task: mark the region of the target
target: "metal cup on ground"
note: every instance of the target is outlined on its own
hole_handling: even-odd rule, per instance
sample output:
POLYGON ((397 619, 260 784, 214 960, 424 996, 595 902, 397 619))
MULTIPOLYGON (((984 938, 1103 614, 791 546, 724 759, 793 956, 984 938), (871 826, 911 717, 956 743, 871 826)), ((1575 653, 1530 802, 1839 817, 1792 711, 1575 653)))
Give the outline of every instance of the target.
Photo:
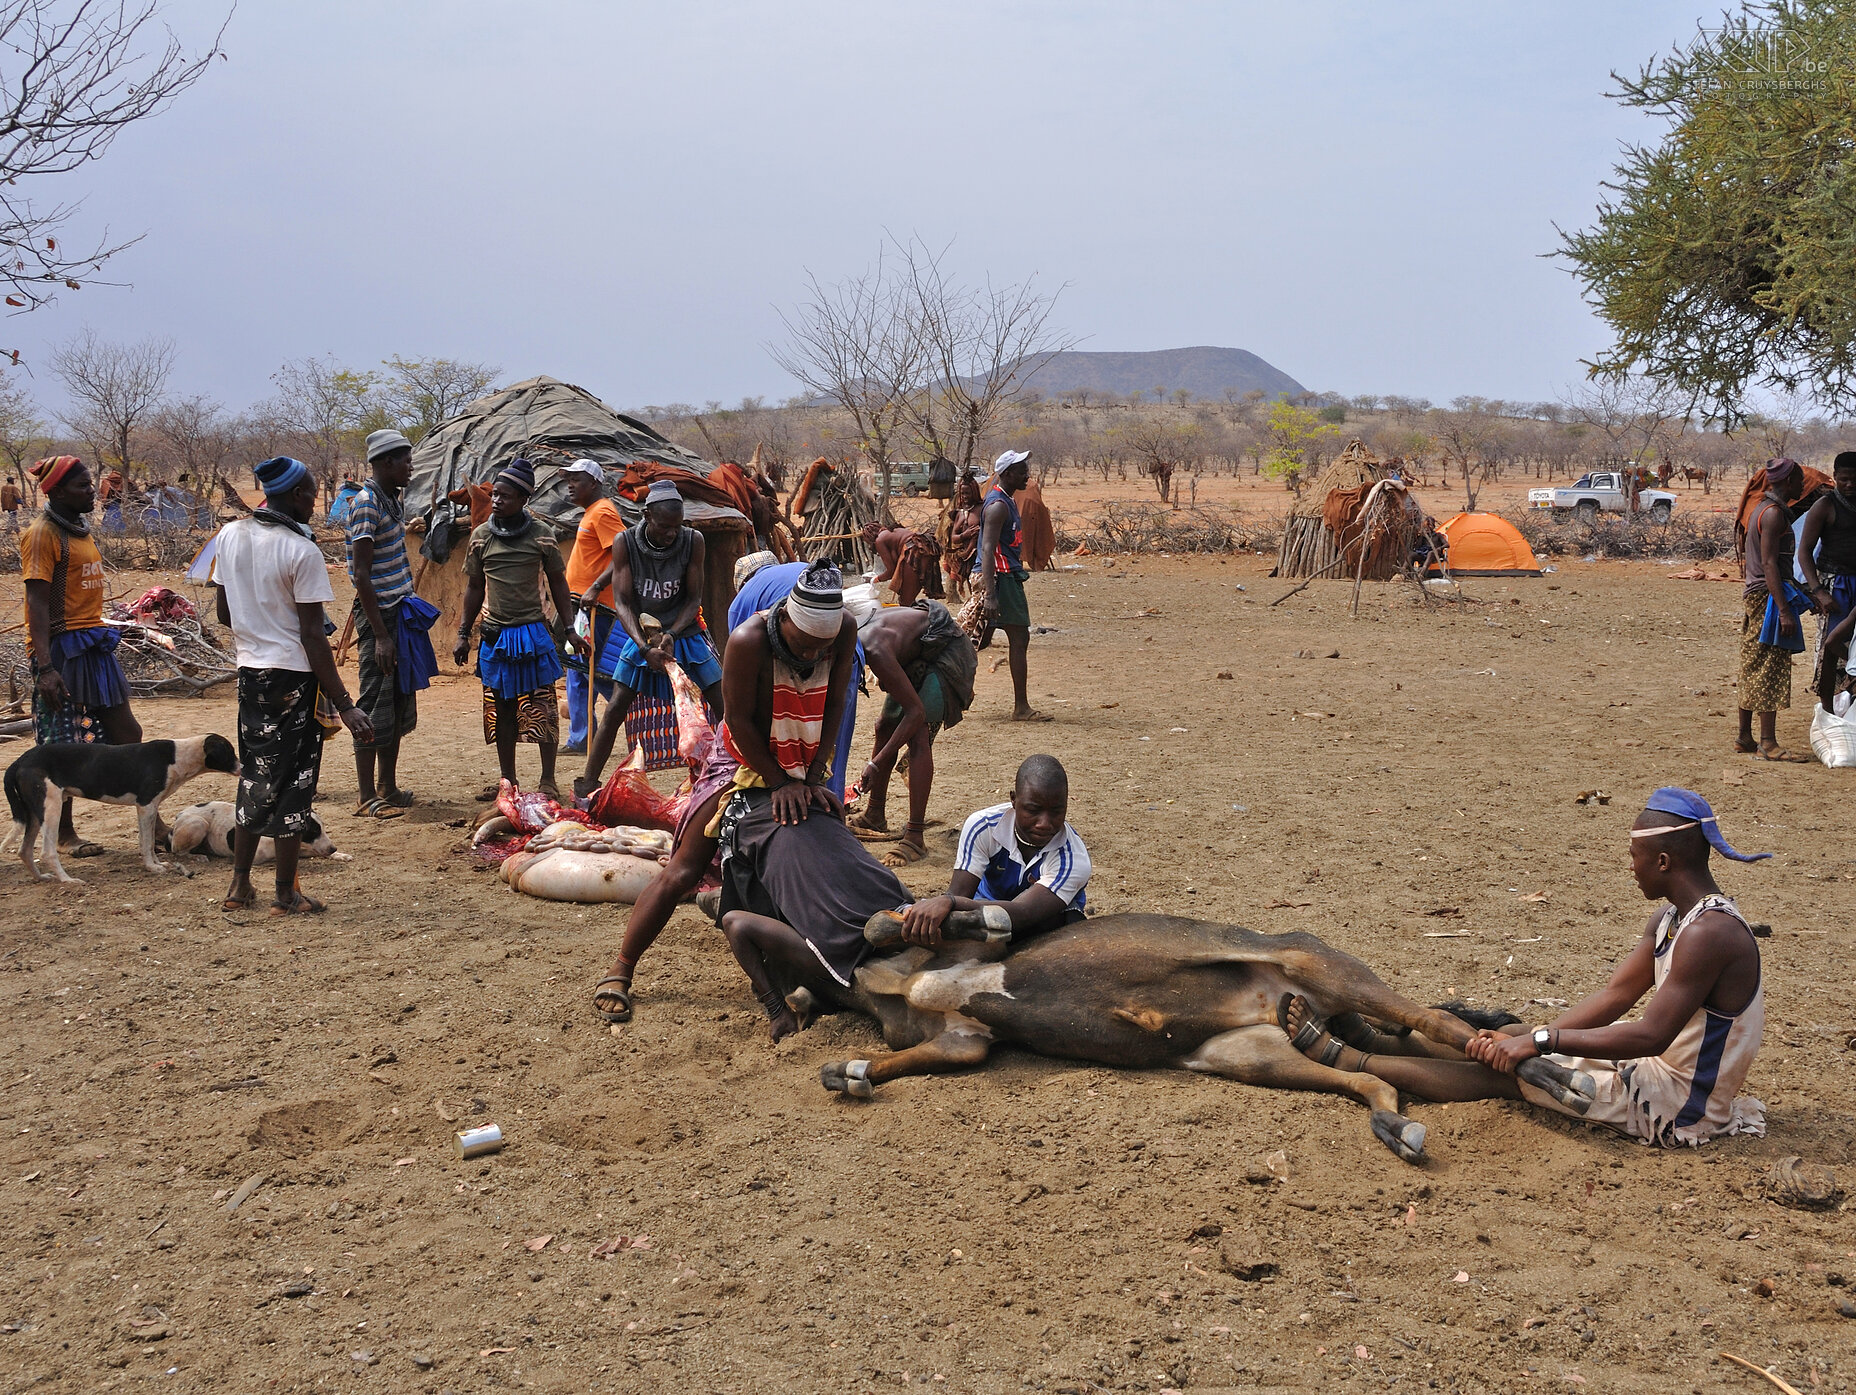
POLYGON ((490 1124, 460 1131, 454 1136, 454 1145, 460 1160, 467 1160, 495 1153, 501 1150, 505 1141, 500 1126, 490 1124))

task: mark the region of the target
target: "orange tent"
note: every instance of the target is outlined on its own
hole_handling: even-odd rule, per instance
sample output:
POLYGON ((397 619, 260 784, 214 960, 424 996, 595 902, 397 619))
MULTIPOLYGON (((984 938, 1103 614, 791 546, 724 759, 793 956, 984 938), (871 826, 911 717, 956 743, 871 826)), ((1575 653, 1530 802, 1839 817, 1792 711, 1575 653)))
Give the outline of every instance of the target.
POLYGON ((1540 575, 1540 566, 1528 543, 1511 523, 1494 513, 1457 513, 1440 526, 1448 541, 1447 561, 1451 572, 1460 575, 1540 575))

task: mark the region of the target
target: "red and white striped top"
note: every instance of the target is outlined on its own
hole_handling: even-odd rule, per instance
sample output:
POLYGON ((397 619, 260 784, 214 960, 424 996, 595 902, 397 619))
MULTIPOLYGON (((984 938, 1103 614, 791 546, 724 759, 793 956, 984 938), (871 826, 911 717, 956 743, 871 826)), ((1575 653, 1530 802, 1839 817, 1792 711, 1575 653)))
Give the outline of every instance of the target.
MULTIPOLYGON (((774 657, 769 741, 773 756, 783 770, 796 780, 804 780, 820 747, 832 664, 828 656, 812 666, 809 677, 802 678, 774 657)), ((721 734, 726 750, 746 768, 750 768, 724 719, 721 734)))

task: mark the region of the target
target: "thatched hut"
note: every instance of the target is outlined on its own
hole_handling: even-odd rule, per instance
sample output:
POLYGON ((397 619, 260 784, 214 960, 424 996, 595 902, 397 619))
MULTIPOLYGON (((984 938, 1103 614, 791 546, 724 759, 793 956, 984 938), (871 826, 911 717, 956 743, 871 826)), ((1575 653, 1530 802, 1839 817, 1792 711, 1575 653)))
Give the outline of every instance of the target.
MULTIPOLYGON (((1341 535, 1358 514, 1361 501, 1374 483, 1385 477, 1384 465, 1356 437, 1319 475, 1314 486, 1298 500, 1286 522, 1274 575, 1295 578, 1323 575, 1339 577, 1343 574, 1342 555, 1345 540, 1341 535), (1337 508, 1328 508, 1332 498, 1337 508)), ((1396 566, 1383 577, 1373 575, 1367 579, 1385 579, 1396 572, 1396 566)), ((1352 576, 1351 565, 1344 574, 1352 576)))
POLYGON ((679 447, 642 422, 616 412, 582 388, 542 375, 481 398, 427 435, 415 449, 406 500, 408 519, 421 519, 427 529, 415 569, 417 591, 444 613, 434 634, 448 636, 455 631, 465 588, 462 561, 473 512, 487 516, 487 491, 494 474, 520 455, 534 463, 537 485, 529 510, 555 528, 564 548, 570 546, 581 515, 569 500, 560 469, 580 457, 595 459, 608 471, 608 489, 629 524, 640 519, 642 493, 656 478, 671 478, 686 498, 686 522, 703 534, 707 548, 703 608, 713 633, 725 628, 735 561, 754 547, 754 530, 748 515, 752 487, 736 465, 714 465, 679 447))

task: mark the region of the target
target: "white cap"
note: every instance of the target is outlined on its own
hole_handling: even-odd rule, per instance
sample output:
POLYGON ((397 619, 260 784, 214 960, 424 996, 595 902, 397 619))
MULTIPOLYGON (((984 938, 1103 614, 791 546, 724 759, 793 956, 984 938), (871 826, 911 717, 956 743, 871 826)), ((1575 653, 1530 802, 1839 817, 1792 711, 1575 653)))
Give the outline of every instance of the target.
POLYGON ((603 467, 597 462, 589 458, 578 458, 562 469, 562 473, 577 473, 585 475, 597 482, 603 484, 606 477, 603 467))
POLYGON ((995 473, 1001 472, 1014 465, 1028 460, 1030 456, 1030 451, 1014 450, 1007 450, 999 455, 993 464, 995 473))
POLYGON ((365 438, 365 457, 369 463, 385 454, 398 449, 412 449, 412 444, 404 434, 396 429, 387 428, 372 432, 365 438))

